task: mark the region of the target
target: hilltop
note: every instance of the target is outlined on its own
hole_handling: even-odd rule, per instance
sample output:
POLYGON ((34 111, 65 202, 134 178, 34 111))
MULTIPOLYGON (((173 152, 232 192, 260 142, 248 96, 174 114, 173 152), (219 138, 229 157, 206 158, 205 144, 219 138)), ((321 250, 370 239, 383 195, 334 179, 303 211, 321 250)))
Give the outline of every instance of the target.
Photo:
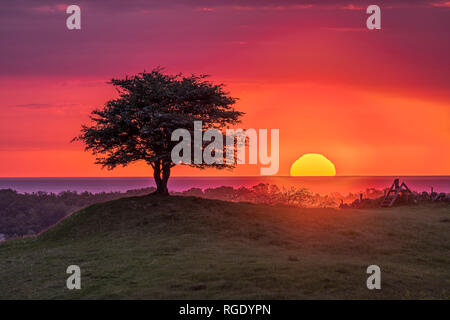
POLYGON ((271 206, 174 196, 169 197, 144 196, 126 198, 92 205, 73 214, 37 237, 13 240, 0 244, 0 298, 79 299, 135 298, 140 299, 224 299, 384 298, 449 298, 450 279, 449 258, 450 242, 450 214, 446 205, 433 205, 364 210, 308 209, 271 206), (371 291, 366 288, 366 267, 372 264, 380 265, 382 272, 382 291, 371 291), (67 265, 80 265, 82 272, 82 290, 68 291, 65 286, 67 265))

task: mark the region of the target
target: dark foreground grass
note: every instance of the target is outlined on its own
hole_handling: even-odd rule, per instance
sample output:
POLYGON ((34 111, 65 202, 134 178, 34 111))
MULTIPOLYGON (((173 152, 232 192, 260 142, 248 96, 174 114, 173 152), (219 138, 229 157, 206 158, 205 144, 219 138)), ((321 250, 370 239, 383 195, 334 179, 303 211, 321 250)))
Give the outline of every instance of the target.
POLYGON ((407 298, 444 299, 450 298, 450 211, 448 206, 431 206, 360 210, 302 209, 225 202, 187 197, 168 197, 148 196, 121 199, 91 206, 74 214, 38 237, 9 241, 0 245, 0 298, 69 299, 105 299, 114 298, 161 299, 353 299, 407 298), (382 272, 382 289, 371 291, 366 288, 366 267, 373 264, 380 265, 382 272), (70 291, 65 286, 67 265, 80 265, 82 273, 82 289, 70 291))

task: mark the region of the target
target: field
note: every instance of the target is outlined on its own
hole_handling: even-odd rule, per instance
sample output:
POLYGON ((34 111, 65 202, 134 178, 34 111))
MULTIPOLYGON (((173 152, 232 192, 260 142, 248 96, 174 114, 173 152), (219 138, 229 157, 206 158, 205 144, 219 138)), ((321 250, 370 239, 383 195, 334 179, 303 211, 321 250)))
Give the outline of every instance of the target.
POLYGON ((359 210, 311 209, 275 207, 245 203, 234 203, 188 197, 169 197, 146 196, 127 198, 93 205, 75 213, 39 236, 0 243, 0 299, 197 299, 450 299, 450 211, 448 205, 435 205, 359 210), (66 267, 73 264, 80 265, 82 290, 67 290, 66 285, 66 267), (381 266, 381 290, 368 290, 366 286, 366 268, 373 264, 381 266))

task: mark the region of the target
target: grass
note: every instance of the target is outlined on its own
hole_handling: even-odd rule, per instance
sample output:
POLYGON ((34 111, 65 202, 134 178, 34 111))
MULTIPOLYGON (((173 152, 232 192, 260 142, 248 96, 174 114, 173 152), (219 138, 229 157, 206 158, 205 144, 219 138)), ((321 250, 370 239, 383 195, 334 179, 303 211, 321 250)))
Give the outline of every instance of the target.
POLYGON ((122 199, 94 205, 75 213, 38 237, 14 240, 0 244, 0 299, 265 299, 450 299, 450 212, 447 205, 433 205, 384 209, 349 210, 288 208, 200 199, 192 197, 168 197, 148 196, 122 199), (82 274, 82 290, 71 290, 65 288, 67 265, 80 265, 82 274), (382 290, 367 290, 366 285, 366 268, 373 264, 380 265, 382 290))

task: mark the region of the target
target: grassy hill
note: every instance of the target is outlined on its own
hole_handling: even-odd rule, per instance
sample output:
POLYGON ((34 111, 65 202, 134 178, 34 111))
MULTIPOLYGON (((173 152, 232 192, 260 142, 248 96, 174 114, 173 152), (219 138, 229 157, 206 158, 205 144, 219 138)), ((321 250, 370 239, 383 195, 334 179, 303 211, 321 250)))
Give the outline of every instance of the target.
POLYGON ((385 298, 450 298, 450 211, 443 205, 361 210, 304 209, 233 203, 189 197, 168 197, 148 196, 127 198, 93 205, 75 213, 38 237, 10 241, 0 244, 0 298, 79 299, 135 298, 140 299, 224 299, 385 298), (369 291, 366 287, 366 267, 373 264, 380 265, 382 272, 382 290, 369 291), (73 264, 80 265, 82 273, 82 289, 71 291, 65 288, 67 266, 73 264))

